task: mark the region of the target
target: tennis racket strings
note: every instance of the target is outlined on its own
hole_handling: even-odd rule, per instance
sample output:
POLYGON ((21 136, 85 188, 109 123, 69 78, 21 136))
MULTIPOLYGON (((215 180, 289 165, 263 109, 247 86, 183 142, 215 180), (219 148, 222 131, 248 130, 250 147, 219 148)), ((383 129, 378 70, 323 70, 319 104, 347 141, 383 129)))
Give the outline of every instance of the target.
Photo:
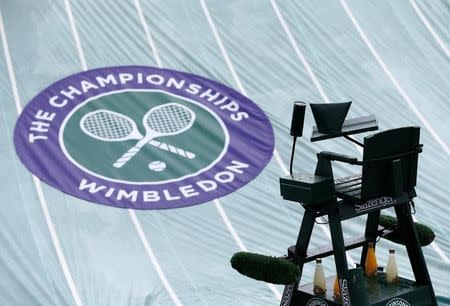
POLYGON ((150 113, 147 119, 147 126, 152 130, 156 132, 167 134, 177 133, 177 132, 182 130, 186 127, 193 122, 193 118, 194 114, 191 110, 179 104, 174 103, 165 106, 154 111, 150 113))
POLYGON ((83 132, 92 137, 105 141, 112 141, 117 140, 121 141, 128 137, 133 131, 133 124, 132 120, 127 117, 121 115, 110 111, 102 111, 98 111, 90 113, 82 119, 81 125, 83 132))
POLYGON ((143 123, 146 133, 144 137, 118 159, 113 165, 115 168, 120 168, 130 161, 142 148, 145 144, 158 137, 167 136, 171 136, 179 134, 189 129, 193 124, 195 120, 195 113, 187 107, 177 103, 168 103, 154 107, 145 114, 143 118, 143 123))

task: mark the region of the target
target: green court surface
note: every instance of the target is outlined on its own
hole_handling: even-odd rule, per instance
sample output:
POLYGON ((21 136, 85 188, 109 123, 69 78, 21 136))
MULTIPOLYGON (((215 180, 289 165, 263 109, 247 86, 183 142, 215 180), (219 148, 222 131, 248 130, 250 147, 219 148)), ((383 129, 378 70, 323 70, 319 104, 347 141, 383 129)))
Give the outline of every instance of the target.
MULTIPOLYGON (((435 243, 423 249, 439 304, 450 306, 450 98, 450 3, 446 0, 375 1, 343 0, 290 1, 272 0, 223 1, 213 0, 126 0, 122 1, 88 0, 1 0, 0 95, 0 169, 2 204, 0 208, 0 305, 75 305, 79 306, 138 305, 278 305, 284 288, 247 279, 231 268, 229 261, 234 252, 244 250, 276 256, 285 254, 287 247, 295 243, 303 211, 300 205, 282 200, 279 192, 278 177, 286 175, 291 146, 289 130, 293 101, 324 102, 353 101, 348 117, 375 114, 381 130, 402 126, 419 125, 424 151, 420 156, 416 204, 418 221, 429 225, 436 233, 435 243), (158 210, 130 210, 94 204, 66 194, 42 182, 28 171, 17 156, 14 144, 14 129, 18 115, 35 96, 54 82, 84 70, 123 65, 152 66, 196 74, 232 87, 256 103, 270 120, 275 136, 275 150, 272 159, 260 174, 245 186, 216 200, 185 208, 158 210)), ((307 108, 303 140, 299 140, 295 171, 313 172, 316 161, 315 153, 324 150, 361 156, 352 144, 338 139, 315 143, 308 142, 315 121, 307 108)), ((383 240, 376 246, 379 263, 385 267, 389 248, 395 248, 400 276, 413 278, 405 248, 383 240)), ((363 235, 365 219, 361 218, 344 223, 345 236, 363 235)), ((316 227, 311 244, 318 247, 328 242, 327 232, 316 227)), ((306 264, 301 282, 313 281, 314 264, 306 264)), ((324 261, 325 275, 335 274, 334 260, 328 257, 324 261)), ((355 262, 359 261, 360 251, 347 252, 355 262)), ((337 167, 337 176, 343 176, 349 170, 337 167)), ((187 150, 196 149, 180 136, 187 150)), ((131 172, 123 174, 137 180, 141 179, 131 172)), ((201 152, 207 160, 209 151, 201 152)), ((212 125, 206 133, 218 128, 212 125)), ((74 154, 83 154, 73 147, 74 154)))

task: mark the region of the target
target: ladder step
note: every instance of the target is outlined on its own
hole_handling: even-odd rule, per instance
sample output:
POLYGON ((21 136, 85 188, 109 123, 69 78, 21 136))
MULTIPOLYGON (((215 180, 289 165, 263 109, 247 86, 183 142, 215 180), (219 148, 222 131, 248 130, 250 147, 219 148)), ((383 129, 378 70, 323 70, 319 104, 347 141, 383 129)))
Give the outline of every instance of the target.
MULTIPOLYGON (((318 258, 323 258, 328 256, 333 255, 334 251, 331 242, 330 244, 317 248, 307 252, 307 256, 303 259, 304 263, 313 261, 318 258)), ((360 237, 353 238, 345 240, 345 250, 348 250, 363 246, 366 240, 364 235, 360 237)), ((288 252, 289 256, 295 257, 295 245, 288 248, 288 252)))
MULTIPOLYGON (((318 258, 323 258, 334 254, 334 250, 332 244, 330 244, 308 251, 306 256, 303 260, 304 264, 305 263, 313 261, 318 258)), ((365 236, 359 236, 361 237, 356 237, 345 240, 345 251, 350 250, 356 248, 361 247, 365 244, 366 240, 365 236)), ((297 258, 296 250, 296 246, 294 245, 288 248, 288 258, 297 258)), ((387 229, 379 225, 378 230, 378 235, 383 236, 392 231, 387 229)))

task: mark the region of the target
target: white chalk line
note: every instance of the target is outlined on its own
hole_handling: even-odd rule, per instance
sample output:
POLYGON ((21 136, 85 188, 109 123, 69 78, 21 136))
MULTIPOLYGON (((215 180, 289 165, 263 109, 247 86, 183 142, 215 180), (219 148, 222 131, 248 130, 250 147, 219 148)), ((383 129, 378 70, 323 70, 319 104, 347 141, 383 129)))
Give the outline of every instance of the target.
MULTIPOLYGON (((233 238, 235 240, 239 247, 241 251, 249 252, 248 251, 248 250, 244 244, 235 230, 227 215, 223 209, 223 208, 220 202, 217 199, 213 201, 222 218, 223 219, 226 226, 233 238)), ((271 290, 277 298, 277 299, 281 300, 281 294, 278 290, 273 284, 267 283, 266 284, 271 290)))
MULTIPOLYGON (((142 227, 138 219, 135 214, 134 210, 128 209, 129 214, 141 241, 148 256, 159 277, 174 303, 178 306, 182 305, 178 297, 175 293, 173 289, 163 271, 158 261, 151 248, 148 240, 142 229, 142 227)), ((73 36, 76 44, 77 49, 83 71, 88 69, 85 58, 81 43, 77 29, 74 16, 73 16, 70 3, 70 0, 65 0, 65 5, 71 27, 73 36)))
MULTIPOLYGON (((313 81, 313 82, 316 86, 316 82, 314 81, 318 79, 311 77, 312 69, 309 68, 309 64, 305 59, 297 45, 282 15, 279 10, 275 0, 271 0, 271 2, 276 14, 278 17, 288 37, 290 42, 294 49, 296 53, 299 57, 305 68, 313 81)), ((433 248, 444 261, 449 262, 448 258, 434 241, 432 244, 433 248)), ((320 87, 316 87, 319 93, 324 101, 329 101, 325 93, 321 88, 320 83, 317 83, 320 87)), ((360 153, 362 153, 362 149, 358 146, 354 144, 360 153)))
POLYGON ((414 103, 405 91, 400 85, 397 79, 393 75, 376 50, 362 29, 359 23, 348 6, 345 0, 340 0, 340 2, 352 23, 370 51, 392 83, 402 97, 422 123, 427 129, 432 136, 444 150, 450 156, 450 149, 441 138, 431 125, 424 117, 418 109, 414 103))
MULTIPOLYGON (((450 260, 446 254, 442 251, 435 241, 433 241, 430 245, 434 250, 446 263, 450 264, 450 260)), ((413 217, 414 222, 418 222, 418 221, 415 215, 411 216, 413 217)))
MULTIPOLYGON (((357 31, 377 61, 396 88, 400 94, 408 104, 419 119, 425 126, 433 137, 442 147, 449 156, 450 154, 450 149, 444 142, 418 110, 415 105, 400 85, 396 79, 389 70, 384 62, 381 58, 360 26, 359 23, 348 6, 345 0, 340 0, 340 2, 357 31)), ((450 262, 443 252, 435 242, 431 245, 441 258, 448 263, 450 262)))
POLYGON ((162 63, 158 52, 152 36, 147 23, 143 14, 142 8, 140 4, 139 0, 134 0, 135 6, 142 26, 143 26, 146 38, 149 45, 150 51, 151 49, 151 54, 154 58, 156 62, 158 67, 162 68, 162 63))
MULTIPOLYGON (((157 49, 152 35, 144 16, 139 0, 134 0, 135 6, 141 23, 144 29, 145 34, 151 53, 154 58, 156 63, 159 68, 163 68, 163 65, 157 49)), ((219 213, 224 223, 235 241, 238 245, 241 250, 246 250, 245 246, 231 223, 227 215, 223 209, 218 199, 216 199, 212 202, 214 202, 215 206, 219 213)), ((277 292, 280 297, 281 300, 281 295, 277 292)), ((274 287, 273 285, 268 287, 274 287)))
MULTIPOLYGON (((59 241, 57 233, 48 209, 48 205, 42 188, 41 181, 34 175, 32 175, 35 189, 37 193, 38 197, 47 225, 55 250, 65 278, 75 303, 78 306, 83 306, 80 297, 74 282, 59 241)), ((12 90, 17 112, 18 116, 22 113, 22 108, 18 91, 15 75, 11 58, 1 11, 0 12, 0 31, 8 73, 12 90)))
MULTIPOLYGON (((233 65, 223 44, 208 9, 204 0, 199 0, 206 18, 217 43, 227 65, 239 90, 245 95, 247 94, 233 65)), ((234 229, 231 223, 225 213, 218 200, 214 200, 214 202, 226 224, 228 229, 232 235, 241 250, 246 251, 245 246, 234 229)), ((274 285, 267 283, 266 284, 269 288, 274 294, 278 300, 281 300, 282 295, 274 285)))
MULTIPOLYGON (((281 13, 277 4, 275 0, 270 0, 275 13, 283 29, 287 36, 289 41, 301 63, 302 63, 307 73, 322 99, 326 103, 330 103, 329 97, 325 93, 323 89, 314 72, 310 66, 304 55, 298 46, 284 18, 281 13)), ((329 229, 323 224, 319 224, 322 230, 329 239, 331 239, 331 235, 329 229)), ((355 260, 346 251, 346 256, 349 263, 353 266, 356 264, 355 260)), ((280 166, 287 176, 289 173, 287 170, 286 166, 280 166)), ((360 147, 354 145, 360 153, 361 151, 360 147)), ((281 158, 278 159, 282 162, 281 158)))
POLYGON ((80 62, 83 70, 87 70, 87 66, 84 54, 76 25, 73 15, 70 3, 70 0, 64 0, 66 10, 73 35, 76 46, 77 52, 79 56, 80 62))
POLYGON ((128 209, 129 214, 132 220, 137 232, 143 244, 147 254, 159 277, 163 283, 163 284, 176 306, 181 306, 182 304, 171 286, 162 270, 160 265, 150 246, 149 242, 135 213, 133 209, 128 209))
POLYGON ((321 97, 325 103, 329 103, 330 101, 328 97, 325 93, 322 87, 315 74, 311 68, 308 62, 298 46, 284 18, 281 13, 275 0, 271 0, 271 4, 277 16, 280 23, 281 23, 282 27, 288 38, 293 48, 295 53, 300 60, 306 70, 308 75, 312 81, 314 85, 318 91, 321 97))
POLYGON ((437 43, 448 57, 450 58, 450 51, 439 36, 435 31, 422 12, 414 0, 410 0, 410 3, 415 11, 427 29, 433 37, 437 43))

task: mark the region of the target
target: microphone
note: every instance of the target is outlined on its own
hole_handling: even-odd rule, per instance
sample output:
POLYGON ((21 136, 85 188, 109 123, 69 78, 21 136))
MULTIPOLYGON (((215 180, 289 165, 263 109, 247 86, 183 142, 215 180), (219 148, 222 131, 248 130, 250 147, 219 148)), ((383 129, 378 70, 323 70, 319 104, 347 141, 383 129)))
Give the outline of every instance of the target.
POLYGON ((294 101, 294 106, 292 116, 290 132, 290 135, 296 137, 301 137, 303 132, 304 119, 306 107, 305 103, 300 101, 296 101, 295 103, 294 101))
POLYGON ((305 103, 300 101, 296 101, 295 103, 294 101, 294 106, 292 116, 290 132, 290 135, 293 136, 293 143, 291 155, 290 166, 290 175, 292 175, 293 162, 295 150, 296 141, 297 137, 301 137, 303 132, 304 119, 306 107, 305 103))

